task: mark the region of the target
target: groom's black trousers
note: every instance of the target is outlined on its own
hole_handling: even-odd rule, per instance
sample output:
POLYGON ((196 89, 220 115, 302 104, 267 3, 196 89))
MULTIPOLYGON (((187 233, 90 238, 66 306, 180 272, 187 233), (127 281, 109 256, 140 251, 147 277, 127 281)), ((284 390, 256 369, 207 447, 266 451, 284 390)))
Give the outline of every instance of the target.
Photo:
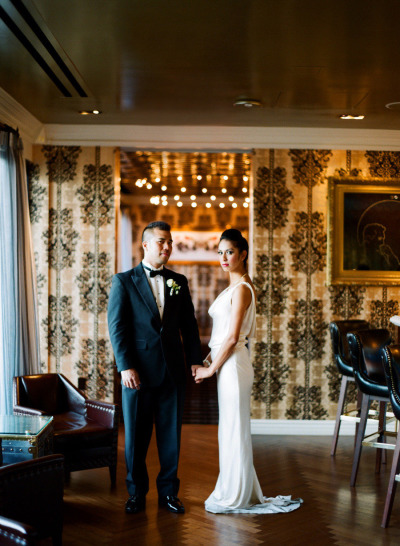
POLYGON ((127 388, 122 385, 122 401, 125 429, 125 455, 127 471, 126 483, 129 495, 145 496, 149 489, 149 480, 146 463, 146 457, 152 433, 154 422, 160 465, 160 471, 157 478, 157 487, 159 496, 178 495, 179 481, 177 474, 180 446, 181 431, 185 393, 185 384, 176 385, 166 371, 164 379, 160 386, 151 388, 142 386, 140 390, 127 388))

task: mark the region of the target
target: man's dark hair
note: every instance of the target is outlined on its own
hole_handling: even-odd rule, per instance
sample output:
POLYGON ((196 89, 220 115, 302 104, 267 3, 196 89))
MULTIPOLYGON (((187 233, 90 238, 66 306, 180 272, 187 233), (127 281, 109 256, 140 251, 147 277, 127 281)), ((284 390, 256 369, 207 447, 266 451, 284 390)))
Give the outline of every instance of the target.
POLYGON ((158 229, 164 231, 171 231, 171 227, 168 223, 161 221, 156 221, 149 223, 144 229, 142 235, 142 241, 146 240, 145 233, 148 231, 153 231, 154 229, 158 229))

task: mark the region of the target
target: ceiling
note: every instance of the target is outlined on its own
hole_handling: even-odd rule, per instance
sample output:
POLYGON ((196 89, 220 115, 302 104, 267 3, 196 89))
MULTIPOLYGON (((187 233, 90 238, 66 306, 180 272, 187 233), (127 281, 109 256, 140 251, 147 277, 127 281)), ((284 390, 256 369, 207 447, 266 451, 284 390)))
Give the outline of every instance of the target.
POLYGON ((251 166, 251 155, 246 153, 239 153, 223 152, 217 153, 195 152, 191 153, 175 152, 148 152, 134 151, 122 148, 120 152, 120 165, 122 201, 126 204, 132 201, 126 199, 127 194, 137 202, 141 200, 148 203, 151 197, 156 200, 155 204, 162 204, 165 198, 165 205, 173 203, 182 203, 177 206, 190 206, 195 207, 199 205, 225 207, 246 207, 249 193, 249 182, 251 166))
POLYGON ((386 104, 400 101, 400 1, 389 0, 170 0, 0 0, 0 86, 42 123, 75 124, 188 125, 252 127, 307 127, 377 129, 400 129, 400 110, 384 108, 386 104), (262 106, 250 108, 232 105, 239 96, 261 100, 262 106), (363 121, 343 121, 338 118, 342 113, 365 114, 363 121), (100 109, 103 114, 96 116, 81 116, 78 110, 100 109))

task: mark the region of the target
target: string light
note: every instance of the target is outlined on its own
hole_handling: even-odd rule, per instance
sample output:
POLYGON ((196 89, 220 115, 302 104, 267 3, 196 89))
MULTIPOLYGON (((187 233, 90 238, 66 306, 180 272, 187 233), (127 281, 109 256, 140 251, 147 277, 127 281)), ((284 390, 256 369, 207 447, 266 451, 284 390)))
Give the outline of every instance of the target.
POLYGON ((248 191, 246 187, 243 187, 242 190, 243 193, 247 193, 247 191, 248 191))
POLYGON ((212 204, 211 206, 211 203, 207 202, 205 206, 207 207, 205 208, 211 208, 212 204))
POLYGON ((248 181, 248 177, 247 176, 243 176, 243 181, 246 182, 248 181))
POLYGON ((222 208, 226 207, 225 206, 225 204, 221 202, 220 204, 219 202, 219 207, 222 208))
POLYGON ((197 207, 197 203, 196 202, 192 202, 191 205, 193 208, 197 207))
POLYGON ((202 188, 202 193, 207 193, 207 188, 202 188))
POLYGON ((181 192, 184 192, 182 193, 186 192, 186 187, 182 187, 181 190, 181 192))
POLYGON ((182 207, 183 203, 180 201, 178 201, 177 204, 178 207, 182 207))
POLYGON ((168 190, 167 189, 167 186, 163 185, 162 187, 161 185, 161 190, 164 191, 168 190))
POLYGON ((227 189, 226 188, 222 188, 221 191, 221 192, 225 194, 227 191, 227 189))
POLYGON ((232 208, 237 208, 237 203, 235 202, 232 203, 232 208))
POLYGON ((196 195, 191 195, 190 198, 192 201, 195 200, 196 200, 196 195))
POLYGON ((152 184, 151 183, 147 183, 146 185, 147 189, 151 189, 152 188, 152 184))
POLYGON ((249 206, 250 205, 246 202, 244 202, 243 205, 244 208, 248 208, 249 206))
POLYGON ((201 175, 197 175, 197 180, 200 180, 198 181, 202 180, 202 176, 201 175))
POLYGON ((177 179, 178 181, 182 181, 182 176, 178 176, 177 179))
POLYGON ((215 195, 211 195, 210 198, 213 202, 214 201, 216 200, 216 196, 215 195))
POLYGON ((179 195, 175 195, 174 198, 175 201, 177 201, 181 198, 180 197, 179 195))
POLYGON ((232 196, 230 196, 228 197, 229 201, 234 201, 234 197, 232 196))
POLYGON ((155 180, 155 182, 159 183, 161 180, 158 176, 155 180))

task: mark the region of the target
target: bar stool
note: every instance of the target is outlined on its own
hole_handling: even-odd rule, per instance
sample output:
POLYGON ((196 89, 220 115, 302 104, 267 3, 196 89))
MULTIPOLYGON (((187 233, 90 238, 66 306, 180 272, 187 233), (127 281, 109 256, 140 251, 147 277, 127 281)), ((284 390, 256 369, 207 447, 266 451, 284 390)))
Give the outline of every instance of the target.
MULTIPOLYGON (((383 364, 389 391, 390 400, 396 420, 400 420, 400 345, 394 345, 390 347, 386 347, 381 351, 383 364)), ((381 526, 385 528, 389 523, 398 481, 400 481, 399 467, 400 465, 400 433, 397 433, 396 445, 393 445, 394 451, 390 476, 384 510, 381 526)))
POLYGON ((382 362, 381 349, 391 343, 391 336, 388 329, 370 329, 347 334, 348 341, 353 365, 355 380, 362 394, 360 421, 356 437, 350 486, 355 486, 360 460, 362 445, 367 445, 377 448, 376 473, 380 469, 382 449, 387 449, 387 443, 383 441, 388 434, 386 430, 386 408, 389 401, 389 394, 382 362), (379 401, 379 416, 378 431, 365 438, 365 433, 370 405, 373 400, 379 401))
POLYGON ((331 456, 335 456, 337 445, 341 422, 343 420, 359 422, 359 408, 345 413, 344 408, 346 399, 348 384, 355 381, 353 367, 349 350, 347 338, 347 333, 369 328, 369 323, 364 320, 341 320, 331 322, 329 326, 332 349, 335 360, 341 379, 341 385, 332 444, 331 449, 331 456))

